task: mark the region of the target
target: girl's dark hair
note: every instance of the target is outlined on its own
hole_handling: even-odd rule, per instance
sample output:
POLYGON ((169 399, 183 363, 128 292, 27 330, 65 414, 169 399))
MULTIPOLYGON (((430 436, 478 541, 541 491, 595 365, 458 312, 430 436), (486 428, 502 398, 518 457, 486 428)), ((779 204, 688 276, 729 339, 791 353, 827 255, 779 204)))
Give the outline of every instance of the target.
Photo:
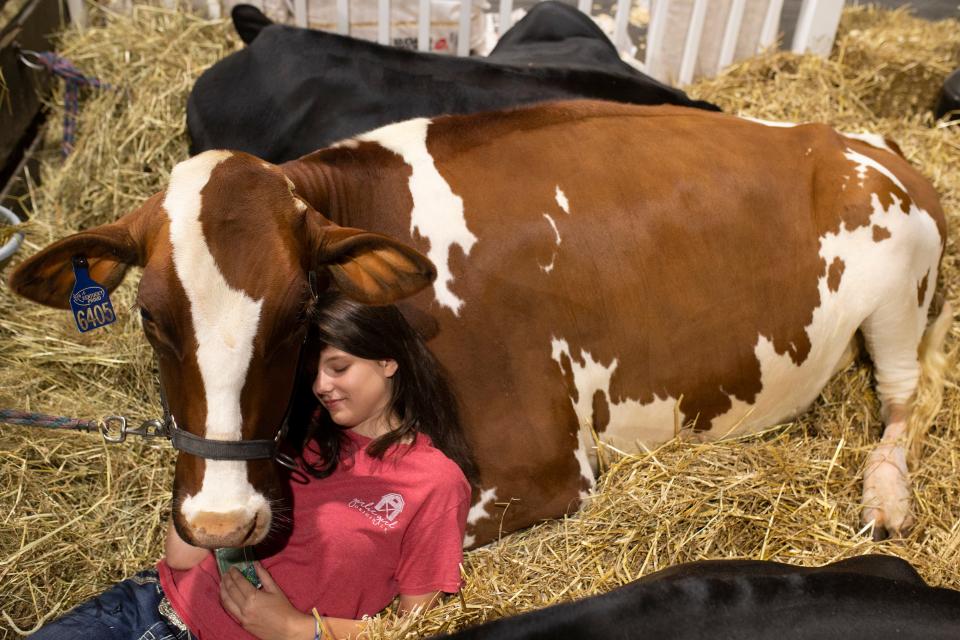
MULTIPOLYGON (((460 421, 457 398, 445 375, 443 368, 426 346, 422 337, 410 325, 394 305, 378 306, 364 305, 337 294, 327 293, 312 307, 311 320, 320 342, 320 348, 331 346, 357 357, 370 360, 394 359, 398 366, 392 378, 392 389, 387 411, 399 419, 399 426, 371 442, 366 449, 369 455, 381 458, 391 446, 419 433, 428 435, 436 447, 461 467, 468 480, 475 484, 478 478, 476 467, 460 421)), ((318 464, 306 465, 308 473, 319 478, 327 477, 338 467, 344 428, 335 424, 326 410, 321 407, 315 413, 308 432, 308 441, 312 439, 320 453, 318 464)))

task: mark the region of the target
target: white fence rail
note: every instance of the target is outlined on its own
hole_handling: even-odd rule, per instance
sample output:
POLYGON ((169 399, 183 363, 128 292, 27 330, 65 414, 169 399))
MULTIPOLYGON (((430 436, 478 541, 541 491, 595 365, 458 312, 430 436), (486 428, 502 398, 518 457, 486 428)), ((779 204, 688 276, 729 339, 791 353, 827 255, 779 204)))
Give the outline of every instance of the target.
MULTIPOLYGON (((670 84, 687 85, 699 76, 713 76, 728 65, 777 44, 785 0, 616 0, 612 16, 593 16, 604 28, 623 57, 650 75, 670 84), (633 56, 637 48, 629 36, 628 27, 633 9, 637 9, 639 27, 646 27, 645 54, 640 62, 633 56)), ((192 0, 215 18, 238 2, 246 1, 259 6, 272 19, 305 27, 313 27, 425 51, 445 51, 467 56, 471 49, 485 49, 513 24, 515 0, 501 0, 497 14, 483 14, 484 0, 192 0)), ((845 0, 802 0, 793 28, 792 51, 829 55, 845 0)), ((66 0, 76 23, 84 25, 86 18, 82 0, 66 0)), ((592 0, 575 0, 579 10, 591 16, 592 0)), ((786 0, 792 7, 801 0, 786 0)), ((124 4, 137 0, 112 0, 124 4)))
MULTIPOLYGON (((645 56, 640 65, 647 73, 667 82, 684 85, 703 75, 714 75, 733 62, 753 55, 777 43, 785 0, 617 0, 613 13, 611 40, 622 54, 632 59, 635 48, 628 34, 631 10, 636 7, 648 16, 645 56)), ((845 0, 803 0, 793 31, 794 35, 790 48, 796 52, 810 51, 820 55, 828 55, 834 39, 845 0)), ((476 13, 482 0, 462 0, 461 6, 453 12, 458 18, 455 37, 457 55, 468 55, 471 43, 478 43, 476 13)), ((423 51, 431 50, 431 12, 435 0, 393 0, 394 4, 418 2, 416 49, 423 51)), ((308 19, 308 6, 328 4, 334 0, 272 0, 276 2, 292 2, 296 25, 330 28, 330 21, 320 25, 308 19)), ((378 0, 378 43, 391 44, 390 17, 398 21, 390 0, 378 0)), ((496 16, 490 16, 497 37, 513 25, 514 0, 501 0, 496 16)), ((351 35, 350 0, 335 0, 337 6, 336 32, 351 35)), ((576 0, 578 9, 590 16, 592 9, 592 0, 576 0)))

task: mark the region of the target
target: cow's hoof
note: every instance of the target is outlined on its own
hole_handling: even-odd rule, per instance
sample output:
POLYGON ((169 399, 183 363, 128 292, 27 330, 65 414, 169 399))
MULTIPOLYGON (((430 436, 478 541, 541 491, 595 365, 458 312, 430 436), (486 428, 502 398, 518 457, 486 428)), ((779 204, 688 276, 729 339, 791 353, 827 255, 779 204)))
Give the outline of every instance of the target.
POLYGON ((902 446, 891 443, 882 443, 868 456, 865 468, 864 479, 862 523, 866 526, 873 522, 873 540, 881 540, 891 537, 905 537, 915 523, 911 511, 912 501, 905 452, 902 446))

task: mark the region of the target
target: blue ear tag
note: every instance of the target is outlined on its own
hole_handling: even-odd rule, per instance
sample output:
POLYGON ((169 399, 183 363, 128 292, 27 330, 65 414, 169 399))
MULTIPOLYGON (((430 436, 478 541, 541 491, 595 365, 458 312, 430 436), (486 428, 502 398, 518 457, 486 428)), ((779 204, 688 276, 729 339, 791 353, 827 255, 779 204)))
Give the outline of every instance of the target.
POLYGON ((75 284, 70 297, 70 303, 77 326, 80 332, 86 332, 113 323, 116 317, 108 292, 104 287, 92 280, 88 272, 89 265, 85 256, 73 256, 73 267, 75 278, 75 284))

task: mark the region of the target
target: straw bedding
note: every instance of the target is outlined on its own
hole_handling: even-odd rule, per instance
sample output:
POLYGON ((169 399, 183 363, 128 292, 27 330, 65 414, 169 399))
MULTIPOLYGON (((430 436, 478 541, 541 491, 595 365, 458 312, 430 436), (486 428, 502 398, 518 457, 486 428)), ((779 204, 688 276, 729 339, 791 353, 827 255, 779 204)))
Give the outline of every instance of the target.
MULTIPOLYGON (((416 637, 604 591, 674 563, 706 558, 747 557, 815 565, 866 552, 892 553, 912 561, 931 584, 960 588, 960 395, 951 366, 941 407, 927 409, 934 418, 913 477, 917 526, 906 540, 875 543, 858 531, 860 477, 865 456, 880 434, 880 421, 868 363, 858 362, 832 382, 811 411, 789 424, 755 437, 713 444, 674 442, 636 457, 601 449, 606 465, 597 495, 577 514, 506 537, 500 544, 466 554, 463 593, 423 616, 399 621, 388 613, 371 624, 374 638, 416 637)), ((95 437, 0 426, 0 638, 16 637, 15 628, 29 629, 155 561, 161 554, 174 457, 166 445, 137 442, 107 447, 95 437)), ((64 35, 61 52, 86 72, 112 84, 115 89, 88 93, 83 102, 76 152, 65 163, 56 155, 58 127, 50 127, 49 155, 41 165, 42 186, 32 192, 34 216, 27 229, 28 254, 71 231, 115 219, 163 185, 173 164, 186 156, 183 104, 192 82, 201 70, 240 45, 229 25, 156 8, 138 7, 130 17, 98 13, 96 29, 64 35)), ((960 210, 960 126, 936 126, 928 112, 943 77, 960 63, 960 27, 955 20, 929 24, 905 13, 858 7, 846 9, 834 54, 827 60, 776 52, 738 65, 719 78, 690 86, 691 95, 716 102, 727 110, 770 120, 827 121, 844 131, 873 131, 894 137, 910 160, 934 181, 952 223, 940 288, 958 308, 957 215, 960 210)), ((82 417, 115 413, 152 418, 158 411, 154 364, 131 307, 136 273, 113 295, 120 320, 107 329, 79 336, 68 313, 44 309, 0 292, 0 406, 82 417)), ((59 97, 51 102, 52 123, 60 119, 59 97)), ((946 342, 955 362, 955 331, 946 342)))

